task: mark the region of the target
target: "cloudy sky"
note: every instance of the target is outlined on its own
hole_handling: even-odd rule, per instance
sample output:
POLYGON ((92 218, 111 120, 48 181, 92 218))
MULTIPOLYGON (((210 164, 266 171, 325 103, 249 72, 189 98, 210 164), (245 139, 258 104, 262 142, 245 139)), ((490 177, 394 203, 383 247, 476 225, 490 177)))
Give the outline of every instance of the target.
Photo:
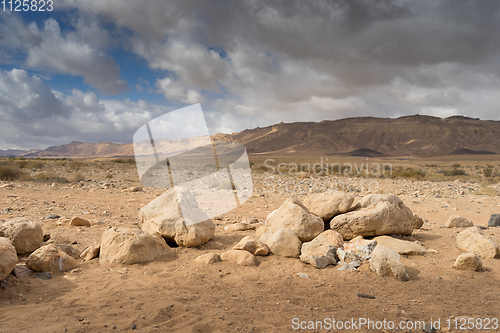
POLYGON ((312 121, 358 116, 396 117, 413 114, 424 114, 445 117, 458 114, 500 121, 500 2, 496 0, 469 1, 413 0, 264 1, 254 0, 231 1, 95 0, 56 0, 52 12, 20 12, 0 11, 0 149, 17 148, 40 148, 77 141, 100 142, 131 142, 134 132, 146 122, 167 112, 195 103, 201 103, 212 132, 229 132, 281 122, 312 121))

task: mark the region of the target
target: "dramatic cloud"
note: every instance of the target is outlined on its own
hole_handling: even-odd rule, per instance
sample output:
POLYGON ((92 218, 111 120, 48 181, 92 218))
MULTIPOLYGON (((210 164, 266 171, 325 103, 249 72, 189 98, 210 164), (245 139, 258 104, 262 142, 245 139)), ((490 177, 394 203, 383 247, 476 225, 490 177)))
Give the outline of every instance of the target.
MULTIPOLYGON (((357 116, 395 117, 411 114, 426 114, 446 117, 456 114, 499 120, 498 104, 500 89, 500 14, 500 2, 493 0, 474 1, 458 0, 386 0, 380 1, 358 0, 279 1, 247 0, 231 2, 209 1, 63 0, 57 5, 60 12, 71 11, 70 30, 54 17, 35 24, 9 14, 0 20, 0 62, 10 61, 17 68, 47 68, 59 73, 81 76, 99 92, 74 91, 70 94, 53 93, 56 116, 67 121, 66 125, 85 134, 92 128, 96 138, 111 138, 103 127, 122 133, 114 137, 127 141, 126 131, 131 138, 134 123, 151 118, 139 104, 126 99, 108 100, 98 97, 101 92, 118 92, 127 86, 120 77, 120 52, 110 52, 111 47, 132 55, 146 64, 155 76, 127 83, 137 91, 162 94, 168 105, 180 106, 201 102, 212 131, 232 131, 284 121, 316 121, 357 116), (105 125, 92 125, 93 120, 105 125), (71 126, 72 122, 86 125, 71 126)), ((11 101, 0 107, 2 115, 11 115, 19 107, 20 115, 31 112, 11 101)), ((41 98, 27 103, 49 103, 41 98)), ((39 119, 48 116, 41 111, 39 119)), ((37 80, 29 74, 26 79, 37 80)), ((148 108, 159 110, 148 103, 148 108)))

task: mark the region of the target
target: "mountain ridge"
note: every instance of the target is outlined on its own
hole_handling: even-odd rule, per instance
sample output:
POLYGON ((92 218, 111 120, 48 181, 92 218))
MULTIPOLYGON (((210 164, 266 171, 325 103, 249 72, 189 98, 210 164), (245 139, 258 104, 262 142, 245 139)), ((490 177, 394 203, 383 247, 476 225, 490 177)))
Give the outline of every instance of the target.
MULTIPOLYGON (((250 154, 313 154, 363 156, 413 156, 424 157, 457 154, 500 154, 500 121, 484 120, 462 116, 443 118, 421 115, 414 115, 395 118, 357 117, 334 120, 325 120, 318 122, 308 122, 280 123, 264 127, 258 127, 231 134, 217 134, 211 137, 216 141, 234 141, 242 143, 250 154)), ((50 147, 41 151, 30 151, 25 154, 15 151, 17 156, 32 158, 40 157, 55 158, 105 158, 134 157, 133 143, 120 144, 107 142, 93 143, 74 141, 68 144, 50 147)))

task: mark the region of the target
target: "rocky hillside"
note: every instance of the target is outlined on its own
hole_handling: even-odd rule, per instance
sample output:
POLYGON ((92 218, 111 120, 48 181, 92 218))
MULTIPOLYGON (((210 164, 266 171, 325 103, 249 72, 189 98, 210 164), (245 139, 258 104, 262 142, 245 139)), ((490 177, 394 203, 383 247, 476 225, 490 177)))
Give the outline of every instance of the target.
POLYGON ((500 153, 500 121, 486 121, 458 116, 451 117, 444 119, 428 116, 407 116, 395 119, 367 117, 340 119, 342 120, 316 122, 282 123, 267 127, 248 130, 243 131, 234 135, 234 139, 244 144, 249 152, 254 154, 271 152, 284 154, 295 153, 336 154, 358 155, 364 151, 369 152, 372 156, 376 154, 398 156, 410 155, 419 156, 446 155, 457 151, 462 154, 465 152, 500 153))
MULTIPOLYGON (((213 137, 218 142, 226 142, 236 141, 244 144, 250 154, 307 154, 363 156, 372 157, 379 156, 433 156, 453 154, 461 155, 478 154, 500 154, 500 121, 487 121, 459 116, 444 118, 417 115, 401 117, 396 119, 367 117, 349 118, 331 121, 286 123, 281 123, 262 128, 249 129, 232 135, 218 134, 213 137)), ((132 144, 95 143, 72 142, 65 145, 50 147, 43 151, 27 153, 25 157, 133 157, 134 153, 132 144)))

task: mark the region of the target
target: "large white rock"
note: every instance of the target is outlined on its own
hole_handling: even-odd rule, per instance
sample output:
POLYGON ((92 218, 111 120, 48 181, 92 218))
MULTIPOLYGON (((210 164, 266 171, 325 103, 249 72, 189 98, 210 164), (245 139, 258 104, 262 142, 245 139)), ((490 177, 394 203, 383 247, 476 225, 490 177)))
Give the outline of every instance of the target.
POLYGON ((255 256, 249 252, 244 250, 229 250, 223 253, 222 252, 221 259, 224 261, 228 261, 236 263, 241 266, 256 266, 257 264, 255 256))
POLYGON ((401 254, 410 255, 421 255, 431 252, 421 245, 414 242, 397 239, 389 236, 379 236, 374 238, 377 244, 387 247, 401 254))
POLYGON ((254 255, 265 256, 269 254, 270 250, 268 246, 265 243, 258 239, 252 236, 244 236, 240 241, 240 242, 233 247, 233 250, 244 250, 249 252, 253 254, 254 255))
POLYGON ((2 223, 0 223, 0 237, 10 238, 18 254, 20 254, 34 251, 42 245, 43 241, 43 233, 41 225, 39 223, 31 221, 26 218, 15 218, 2 223))
POLYGON ((390 234, 392 233, 397 234, 410 235, 415 225, 415 220, 412 211, 406 206, 400 198, 395 195, 389 194, 369 194, 362 199, 358 204, 357 210, 342 214, 334 217, 330 223, 331 229, 340 232, 346 241, 359 236, 374 236, 390 234))
POLYGON ((10 239, 2 237, 0 237, 0 280, 4 279, 11 273, 18 261, 17 252, 10 239))
POLYGON ((466 218, 461 216, 453 215, 451 215, 445 225, 448 228, 457 228, 472 227, 474 226, 473 222, 466 218))
POLYGON ((482 262, 480 258, 477 254, 473 253, 462 253, 456 260, 453 265, 453 268, 460 270, 468 270, 477 271, 481 269, 482 267, 482 262))
POLYGON ((282 228, 275 231, 268 231, 263 234, 259 239, 266 244, 274 255, 282 256, 284 257, 299 258, 301 250, 302 243, 295 233, 293 231, 286 229, 282 228))
POLYGON ((317 268, 321 269, 331 264, 336 264, 336 250, 343 246, 343 238, 338 232, 331 230, 326 230, 311 241, 302 244, 301 251, 300 260, 317 268))
POLYGON ((175 187, 168 190, 145 206, 139 211, 139 224, 142 230, 152 235, 159 235, 165 238, 173 240, 180 246, 185 247, 194 247, 206 243, 214 236, 215 226, 208 216, 199 208, 195 200, 185 188, 175 187))
POLYGON ((347 212, 351 207, 354 200, 353 196, 343 192, 337 191, 329 191, 327 192, 309 195, 303 202, 304 206, 308 208, 310 212, 320 217, 325 221, 329 221, 335 216, 347 212))
POLYGON ((132 264, 152 261, 166 253, 168 251, 168 247, 164 240, 157 236, 150 235, 138 229, 126 228, 110 228, 103 233, 100 247, 99 260, 100 263, 109 263, 132 264))
POLYGON ((58 246, 54 244, 49 244, 39 248, 35 251, 27 258, 26 265, 27 267, 36 272, 59 271, 66 271, 74 268, 78 266, 78 261, 76 260, 66 253, 58 246))
POLYGON ((379 245, 377 245, 371 255, 370 262, 370 269, 374 272, 379 276, 392 276, 399 280, 404 281, 408 280, 408 275, 403 265, 400 261, 400 255, 395 251, 389 248, 379 245))
POLYGON ((315 215, 311 214, 307 208, 297 199, 289 198, 277 209, 270 213, 265 220, 264 226, 267 231, 275 231, 282 228, 293 231, 301 241, 305 242, 310 241, 324 231, 324 223, 322 219, 315 215))
POLYGON ((481 256, 483 258, 494 258, 500 256, 500 246, 497 244, 490 238, 478 227, 471 227, 457 234, 456 240, 458 246, 462 251, 467 252, 471 252, 481 256))

